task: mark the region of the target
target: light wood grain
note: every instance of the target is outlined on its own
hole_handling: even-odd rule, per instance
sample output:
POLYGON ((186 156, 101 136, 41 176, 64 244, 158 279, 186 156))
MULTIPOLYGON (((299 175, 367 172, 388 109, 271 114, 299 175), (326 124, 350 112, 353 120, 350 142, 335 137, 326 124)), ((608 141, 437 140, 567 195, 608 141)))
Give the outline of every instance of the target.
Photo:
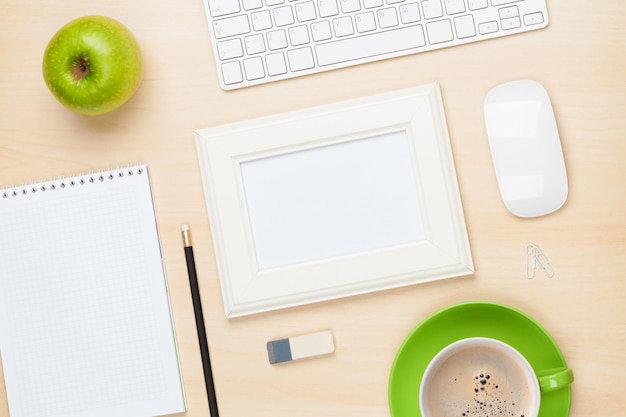
MULTIPOLYGON (((216 78, 202 1, 95 0, 91 1, 0 0, 0 187, 140 161, 149 163, 189 408, 188 417, 209 415, 180 231, 183 221, 191 225, 220 413, 224 417, 388 416, 387 381, 396 350, 411 329, 432 312, 456 302, 487 299, 517 307, 538 320, 553 335, 575 375, 571 417, 623 416, 626 404, 623 388, 626 383, 626 165, 622 162, 626 154, 626 1, 548 0, 552 23, 546 30, 389 60, 231 92, 220 91, 216 78), (225 320, 192 130, 421 84, 440 81, 476 271, 473 277, 423 284, 232 320, 225 320), (524 77, 542 82, 551 95, 561 135, 571 191, 564 208, 553 214, 539 219, 517 219, 506 211, 498 193, 482 117, 482 102, 487 91, 496 84, 524 77), (72 18, 89 14, 103 14, 119 19, 132 30, 141 45, 146 66, 143 84, 134 98, 117 112, 94 118, 78 116, 61 107, 49 93, 40 75, 43 50, 55 31, 72 18), (269 340, 328 328, 334 332, 336 352, 331 356, 278 366, 269 365, 264 344, 269 340), (540 246, 557 270, 555 278, 524 279, 524 249, 529 240, 540 246)), ((9 416, 4 385, 0 375, 0 416, 9 416)))

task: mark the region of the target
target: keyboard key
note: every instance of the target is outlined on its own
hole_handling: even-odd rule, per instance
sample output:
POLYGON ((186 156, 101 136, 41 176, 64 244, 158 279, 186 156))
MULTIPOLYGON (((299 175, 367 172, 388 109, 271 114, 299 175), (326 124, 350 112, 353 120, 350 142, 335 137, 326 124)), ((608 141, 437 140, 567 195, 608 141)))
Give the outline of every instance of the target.
POLYGON ((541 24, 544 22, 543 13, 539 12, 535 12, 537 13, 533 13, 524 15, 524 24, 528 26, 532 25, 541 24))
POLYGON ((490 21, 488 22, 480 23, 478 26, 478 30, 481 35, 483 35, 497 32, 499 30, 497 21, 490 21))
POLYGON ((273 10, 274 20, 276 26, 284 26, 289 25, 294 23, 294 18, 291 5, 279 7, 273 10))
POLYGON ((291 44, 294 46, 297 46, 309 43, 310 40, 309 37, 307 26, 303 25, 291 27, 288 31, 291 44))
POLYGON ((291 71, 299 71, 312 68, 314 67, 314 62, 313 55, 312 51, 310 47, 303 47, 305 48, 296 49, 288 51, 287 53, 289 65, 291 71))
POLYGON ((261 0, 242 0, 242 2, 244 10, 252 10, 257 9, 263 7, 263 1, 261 0))
POLYGON ((498 6, 506 4, 515 3, 513 2, 518 2, 521 0, 491 0, 492 5, 494 6, 498 6))
POLYGON ((324 18, 337 15, 339 13, 337 4, 336 0, 317 0, 318 9, 320 17, 324 18))
POLYGON ((378 19, 380 28, 385 29, 390 27, 397 26, 399 22, 398 21, 397 13, 395 8, 389 8, 385 9, 377 10, 378 19))
POLYGON ((215 37, 218 39, 242 34, 250 32, 250 27, 247 15, 238 15, 238 16, 216 20, 213 22, 215 37))
POLYGON ((267 6, 273 6, 277 5, 282 4, 286 1, 284 0, 265 0, 267 6))
POLYGON ((513 18, 509 18, 503 19, 501 21, 501 26, 503 30, 507 30, 519 28, 521 27, 521 19, 518 17, 511 17, 513 18))
POLYGON ((454 39, 451 23, 449 19, 445 19, 439 21, 427 23, 426 27, 428 38, 430 44, 437 44, 450 41, 454 39))
POLYGON ((336 37, 341 37, 351 35, 354 33, 354 30, 351 17, 349 16, 344 16, 344 17, 333 19, 333 26, 334 32, 336 37))
POLYGON ((408 3, 410 4, 403 5, 399 7, 400 13, 400 17, 403 24, 406 24, 416 22, 420 20, 420 15, 418 5, 417 3, 408 3))
POLYGON ((252 57, 254 58, 245 59, 243 62, 245 75, 247 80, 252 80, 259 79, 265 77, 265 74, 263 66, 263 62, 261 57, 252 57))
POLYGON ((307 1, 305 2, 299 3, 295 6, 296 8, 296 14, 298 22, 304 22, 316 19, 315 7, 313 1, 307 1))
POLYGON ((358 0, 339 0, 342 12, 345 13, 349 13, 354 12, 360 10, 360 1, 358 0))
POLYGON ((357 32, 361 33, 376 30, 376 25, 375 20, 373 12, 366 12, 355 15, 355 20, 357 32))
POLYGON ((311 33, 313 40, 317 42, 320 41, 331 39, 332 36, 330 22, 326 20, 317 22, 311 24, 311 33))
POLYGON ((323 66, 345 62, 365 58, 374 57, 378 55, 422 47, 426 45, 422 25, 415 25, 372 34, 335 41, 317 45, 315 47, 318 64, 323 66))
POLYGON ((218 17, 223 16, 229 14, 236 13, 240 11, 239 0, 211 0, 208 4, 210 13, 212 17, 218 17))
POLYGON ((476 36, 476 29, 474 19, 472 15, 466 15, 462 16, 455 17, 453 21, 456 34, 456 37, 460 39, 470 38, 471 37, 476 36))
POLYGON ((262 34, 256 34, 249 36, 245 37, 244 40, 246 51, 248 55, 251 55, 263 52, 265 52, 265 46, 264 39, 262 34))
POLYGON ((269 50, 275 50, 285 48, 288 46, 286 34, 283 29, 272 31, 267 33, 267 42, 269 50))
POLYGON ((464 1, 462 0, 444 0, 446 12, 448 15, 452 15, 461 13, 465 12, 465 8, 464 1))
POLYGON ((499 13, 500 19, 504 19, 512 17, 519 17, 519 11, 517 6, 510 6, 508 7, 504 7, 500 9, 499 8, 499 13))
POLYGON ((488 0, 468 0, 468 6, 469 10, 473 11, 483 9, 488 7, 488 0))
POLYGON ((252 25, 255 31, 259 31, 268 29, 272 27, 272 21, 270 12, 267 10, 263 10, 261 11, 255 12, 251 14, 252 25))
POLYGON ((367 9, 379 7, 383 5, 383 0, 363 0, 364 9, 365 8, 367 9))
POLYGON ((243 82, 243 75, 241 69, 240 63, 237 61, 230 61, 232 62, 225 63, 221 65, 223 80, 226 85, 234 84, 243 82))
POLYGON ((243 56, 243 49, 242 44, 240 39, 236 38, 237 39, 233 39, 220 42, 217 43, 219 59, 224 60, 235 58, 243 56))
POLYGON ((425 19, 430 19, 439 18, 443 16, 443 10, 442 5, 440 0, 425 0, 422 2, 423 14, 425 19))
POLYGON ((267 67, 267 71, 269 76, 273 76, 285 74, 287 73, 287 68, 284 56, 282 52, 277 52, 279 53, 274 53, 266 55, 265 59, 267 67))

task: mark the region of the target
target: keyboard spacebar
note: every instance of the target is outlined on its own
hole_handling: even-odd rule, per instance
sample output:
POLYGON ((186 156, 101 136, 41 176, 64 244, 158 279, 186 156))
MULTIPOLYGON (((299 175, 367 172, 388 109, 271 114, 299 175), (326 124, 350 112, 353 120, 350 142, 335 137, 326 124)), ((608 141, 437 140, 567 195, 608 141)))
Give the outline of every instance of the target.
POLYGON ((426 44, 423 29, 421 25, 417 25, 408 27, 356 37, 341 40, 317 45, 315 47, 318 63, 321 66, 328 65, 400 51, 425 46, 426 44))

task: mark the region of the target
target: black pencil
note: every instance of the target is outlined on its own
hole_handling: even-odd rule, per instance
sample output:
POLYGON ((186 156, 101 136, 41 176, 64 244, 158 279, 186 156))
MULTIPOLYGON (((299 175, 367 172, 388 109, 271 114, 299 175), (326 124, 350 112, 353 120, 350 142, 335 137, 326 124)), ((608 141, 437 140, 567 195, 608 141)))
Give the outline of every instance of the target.
POLYGON ((190 229, 187 224, 183 224, 181 228, 184 244, 184 248, 191 291, 197 331, 199 342, 203 366, 206 389, 209 403, 210 417, 219 417, 211 365, 205 327, 199 289, 196 272, 194 256, 190 236, 190 229))

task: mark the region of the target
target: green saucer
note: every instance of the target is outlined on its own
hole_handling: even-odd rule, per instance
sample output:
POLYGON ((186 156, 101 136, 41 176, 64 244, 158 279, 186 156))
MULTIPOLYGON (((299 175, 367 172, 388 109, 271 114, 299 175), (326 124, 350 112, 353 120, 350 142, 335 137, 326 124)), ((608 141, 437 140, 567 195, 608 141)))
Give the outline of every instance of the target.
MULTIPOLYGON (((452 342, 469 337, 488 337, 500 340, 512 346, 525 356, 537 373, 552 368, 566 367, 566 363, 558 347, 545 329, 529 316, 508 306, 489 302, 471 302, 451 306, 437 312, 426 319, 414 328, 402 344, 397 354, 391 369, 388 391, 389 406, 392 417, 421 417, 419 406, 419 389, 421 378, 428 364, 437 352, 452 342)), ((571 388, 567 387, 556 391, 542 394, 539 417, 568 417, 571 399, 571 388)))

